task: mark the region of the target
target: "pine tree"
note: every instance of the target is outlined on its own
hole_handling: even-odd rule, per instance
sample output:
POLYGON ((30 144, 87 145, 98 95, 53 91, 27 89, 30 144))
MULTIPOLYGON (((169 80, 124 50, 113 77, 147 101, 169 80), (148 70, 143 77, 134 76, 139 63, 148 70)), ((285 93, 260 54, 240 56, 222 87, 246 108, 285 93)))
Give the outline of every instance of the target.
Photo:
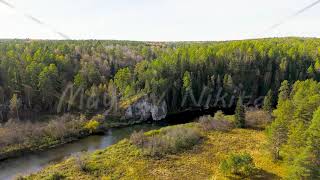
POLYGON ((192 81, 190 73, 187 71, 184 73, 183 80, 183 87, 185 91, 190 91, 192 88, 192 81))
POLYGON ((284 101, 281 103, 279 103, 277 108, 273 113, 275 117, 275 119, 272 123, 267 129, 267 134, 269 145, 269 147, 274 158, 276 160, 280 159, 280 151, 283 145, 287 142, 288 136, 289 127, 288 127, 290 123, 293 118, 293 111, 294 107, 290 101, 284 101))
POLYGON ((314 114, 311 125, 309 127, 305 134, 306 144, 303 146, 299 147, 297 152, 299 152, 291 159, 293 159, 290 165, 289 178, 292 179, 319 179, 320 177, 320 168, 319 170, 320 164, 320 120, 320 108, 318 108, 318 109, 314 114))
POLYGON ((308 129, 307 132, 307 142, 306 151, 308 155, 307 161, 308 160, 307 164, 307 168, 310 173, 310 175, 312 178, 313 179, 320 179, 320 131, 320 108, 318 108, 318 109, 314 114, 311 124, 308 129))
POLYGON ((278 103, 282 103, 281 102, 288 99, 290 94, 290 89, 289 84, 287 80, 286 80, 281 83, 281 87, 279 89, 279 96, 278 103))
POLYGON ((235 112, 235 123, 237 128, 244 128, 245 126, 245 108, 243 104, 242 98, 238 98, 240 99, 238 100, 235 112))
POLYGON ((273 105, 273 94, 272 90, 269 90, 265 98, 264 99, 263 109, 266 111, 271 113, 273 108, 272 109, 273 105))

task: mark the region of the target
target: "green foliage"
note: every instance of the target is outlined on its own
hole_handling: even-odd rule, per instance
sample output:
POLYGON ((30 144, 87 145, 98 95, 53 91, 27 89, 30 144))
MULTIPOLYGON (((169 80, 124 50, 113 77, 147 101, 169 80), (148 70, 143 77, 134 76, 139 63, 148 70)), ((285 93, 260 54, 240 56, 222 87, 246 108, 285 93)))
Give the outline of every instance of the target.
POLYGON ((287 80, 286 80, 281 83, 281 87, 279 89, 279 98, 278 100, 280 104, 281 102, 288 99, 290 94, 290 89, 289 84, 287 80))
POLYGON ((315 70, 313 66, 311 64, 310 66, 307 70, 307 74, 308 72, 309 76, 313 77, 311 76, 314 76, 315 72, 315 70))
MULTIPOLYGON (((148 60, 154 60, 161 52, 159 47, 140 42, 100 41, 60 41, 12 40, 4 41, 0 40, 0 55, 1 59, 0 64, 0 74, 1 88, 5 89, 5 94, 9 95, 17 93, 22 101, 22 105, 26 111, 34 111, 53 112, 59 100, 59 96, 71 82, 77 87, 83 87, 85 92, 94 85, 104 84, 113 78, 117 71, 124 67, 132 67, 137 63, 141 61, 141 49, 148 49, 148 60)), ((3 97, 4 103, 9 103, 10 99, 7 97, 3 97)), ((75 102, 81 98, 78 96, 75 102)))
POLYGON ((130 95, 132 88, 131 84, 133 80, 132 77, 131 72, 129 68, 123 68, 125 69, 120 69, 116 74, 114 80, 114 82, 116 86, 123 95, 126 96, 130 95))
MULTIPOLYGON (((309 127, 304 136, 302 136, 304 132, 297 133, 297 135, 299 135, 306 138, 302 138, 302 140, 305 140, 305 146, 300 149, 299 147, 300 152, 296 153, 296 157, 292 160, 290 168, 290 175, 289 173, 290 178, 295 179, 319 179, 320 177, 320 147, 320 108, 318 108, 315 112, 311 123, 309 127)), ((297 139, 299 138, 298 136, 297 139)))
MULTIPOLYGON (((191 89, 196 99, 200 96, 203 87, 211 87, 216 92, 221 86, 229 93, 233 93, 233 88, 239 84, 243 84, 243 90, 247 93, 259 98, 266 90, 279 88, 282 81, 294 82, 298 80, 303 80, 307 78, 320 79, 318 50, 320 46, 320 41, 316 39, 292 38, 273 38, 275 39, 252 40, 221 42, 189 43, 153 43, 118 41, 27 41, 21 40, 1 41, 0 46, 0 61, 1 83, 5 90, 4 94, 13 94, 17 92, 27 110, 39 109, 45 112, 52 112, 59 101, 59 96, 71 81, 76 87, 82 86, 85 92, 90 90, 92 86, 106 85, 112 79, 123 98, 127 98, 136 93, 152 93, 158 95, 163 94, 168 106, 168 111, 177 111, 182 103, 185 89, 191 89)), ((3 96, 5 103, 10 101, 9 97, 3 96)), ((281 98, 289 96, 280 94, 281 98)), ((213 106, 213 102, 209 102, 209 106, 213 106)), ((81 99, 77 96, 76 103, 81 99)), ((84 99, 88 98, 86 94, 84 99)))
POLYGON ((87 86, 87 82, 85 78, 82 74, 83 73, 78 73, 74 78, 74 85, 77 87, 81 87, 86 88, 87 86))
POLYGON ((288 136, 288 130, 289 132, 288 124, 292 119, 292 104, 288 101, 286 101, 278 105, 278 107, 274 112, 274 116, 276 117, 272 124, 267 128, 267 132, 269 143, 269 147, 271 151, 274 158, 275 159, 279 159, 280 157, 280 150, 284 144, 285 143, 287 142, 288 136))
POLYGON ((234 154, 230 155, 227 159, 221 162, 220 167, 221 172, 228 176, 229 175, 236 175, 241 177, 245 177, 252 176, 256 170, 255 165, 253 161, 253 159, 249 154, 243 153, 245 154, 234 154))
POLYGON ((320 164, 320 115, 320 109, 319 107, 315 113, 314 113, 312 121, 307 131, 307 146, 306 146, 304 151, 307 157, 306 158, 306 162, 305 164, 310 177, 315 179, 320 178, 320 168, 319 170, 320 164))
POLYGON ((264 97, 263 110, 264 110, 268 112, 272 112, 273 106, 273 94, 272 90, 269 90, 265 98, 264 97))
POLYGON ((245 128, 245 108, 243 104, 242 98, 239 98, 239 100, 237 102, 235 113, 235 124, 237 128, 245 128))
POLYGON ((45 67, 44 68, 40 73, 39 76, 39 82, 38 87, 40 91, 41 97, 42 95, 42 100, 46 106, 50 106, 51 109, 53 107, 51 107, 53 103, 55 98, 53 97, 56 95, 57 91, 56 90, 61 87, 59 87, 59 79, 58 70, 55 64, 50 64, 49 66, 45 67))
POLYGON ((285 117, 293 120, 286 122, 288 129, 288 138, 286 143, 283 149, 283 154, 285 159, 289 164, 294 162, 296 157, 301 153, 306 145, 307 137, 306 131, 310 125, 314 113, 320 105, 320 96, 319 92, 320 88, 320 83, 313 80, 308 80, 304 81, 298 81, 294 84, 291 95, 290 101, 293 105, 291 109, 291 113, 282 115, 285 117), (292 115, 293 113, 293 117, 287 117, 292 115))
POLYGON ((314 69, 317 71, 319 71, 320 69, 320 60, 317 58, 314 65, 314 69))
MULTIPOLYGON (((268 153, 264 150, 265 144, 265 137, 263 132, 254 130, 244 129, 235 129, 229 133, 216 131, 206 132, 203 133, 204 138, 201 140, 204 142, 195 146, 191 150, 181 153, 173 155, 169 155, 161 158, 150 157, 145 155, 139 145, 137 146, 130 141, 125 139, 105 149, 90 153, 86 158, 86 165, 89 169, 89 173, 82 171, 79 167, 77 162, 72 158, 47 167, 41 171, 27 177, 27 179, 43 179, 53 172, 59 172, 65 175, 67 179, 160 179, 210 179, 214 178, 219 179, 283 179, 287 174, 287 169, 285 163, 275 163, 271 161, 268 153), (250 152, 255 163, 255 165, 260 168, 254 176, 244 177, 240 177, 233 175, 230 177, 225 177, 219 170, 219 165, 226 157, 235 152, 250 152)), ((163 129, 159 129, 143 134, 147 137, 154 136, 161 133, 163 129)), ((198 123, 192 123, 184 126, 191 128, 197 127, 198 123)))
POLYGON ((185 91, 188 91, 192 89, 192 81, 190 73, 187 71, 184 73, 183 80, 183 87, 185 91))
MULTIPOLYGON (((278 107, 274 112, 275 119, 268 129, 269 146, 276 159, 279 159, 281 155, 286 163, 290 165, 290 179, 315 179, 319 178, 319 142, 318 142, 320 131, 319 124, 320 88, 320 83, 313 80, 307 80, 305 81, 298 81, 294 84, 291 93, 287 92, 284 94, 291 94, 286 98, 279 98, 284 96, 279 97, 278 107)), ((282 88, 281 92, 287 91, 286 88, 282 88)), ((286 85, 282 87, 288 87, 286 85)))

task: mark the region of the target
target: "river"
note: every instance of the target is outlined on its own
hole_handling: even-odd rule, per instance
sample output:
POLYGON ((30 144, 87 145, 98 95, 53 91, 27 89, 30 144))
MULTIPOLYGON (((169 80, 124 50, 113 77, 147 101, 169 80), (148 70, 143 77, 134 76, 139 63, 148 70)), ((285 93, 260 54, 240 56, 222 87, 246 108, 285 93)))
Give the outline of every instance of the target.
POLYGON ((123 139, 129 137, 133 131, 138 131, 142 130, 147 131, 161 128, 166 125, 162 124, 149 124, 145 123, 147 124, 136 125, 129 127, 110 129, 104 135, 98 136, 90 136, 80 140, 51 149, 41 152, 27 154, 17 158, 10 159, 0 162, 0 180, 9 180, 14 179, 19 175, 26 175, 34 173, 51 164, 59 162, 67 158, 80 152, 86 151, 91 152, 96 150, 103 149, 118 142, 123 139))
MULTIPOLYGON (((81 139, 77 141, 53 148, 42 152, 37 152, 24 155, 17 158, 14 158, 3 161, 0 162, 0 180, 9 180, 14 179, 19 175, 26 175, 37 172, 47 166, 61 161, 71 156, 81 152, 91 152, 96 150, 103 149, 118 142, 123 139, 129 137, 134 131, 138 131, 142 130, 147 131, 151 130, 158 129, 165 126, 172 125, 187 123, 196 120, 199 116, 206 115, 213 115, 216 111, 221 109, 211 108, 213 109, 204 110, 186 111, 175 114, 169 115, 163 120, 157 123, 147 123, 120 128, 116 128, 110 129, 103 135, 99 136, 91 136, 81 139)), ((234 110, 232 109, 222 109, 225 114, 233 114, 234 110)))

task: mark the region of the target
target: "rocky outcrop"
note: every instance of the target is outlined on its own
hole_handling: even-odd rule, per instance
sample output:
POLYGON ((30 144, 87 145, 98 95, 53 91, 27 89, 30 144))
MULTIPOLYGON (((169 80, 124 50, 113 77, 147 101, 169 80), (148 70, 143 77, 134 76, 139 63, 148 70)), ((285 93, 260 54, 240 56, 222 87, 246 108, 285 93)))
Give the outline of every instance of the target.
POLYGON ((167 114, 167 105, 165 101, 164 101, 158 105, 152 105, 151 109, 152 119, 156 121, 158 121, 166 118, 167 114))
POLYGON ((167 105, 165 101, 164 101, 159 104, 152 103, 152 101, 145 97, 144 97, 139 100, 128 107, 125 112, 124 118, 127 119, 133 119, 142 121, 147 120, 152 118, 153 120, 157 121, 161 120, 165 118, 167 114, 167 105))

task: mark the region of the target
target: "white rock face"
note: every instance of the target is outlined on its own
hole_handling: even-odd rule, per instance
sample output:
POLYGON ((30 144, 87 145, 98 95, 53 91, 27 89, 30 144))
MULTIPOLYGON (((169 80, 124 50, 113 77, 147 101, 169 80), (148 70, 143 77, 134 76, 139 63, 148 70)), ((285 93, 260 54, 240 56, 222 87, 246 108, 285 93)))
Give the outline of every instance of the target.
POLYGON ((165 101, 164 101, 158 105, 155 105, 150 102, 147 98, 143 98, 137 102, 133 104, 126 110, 125 115, 125 119, 133 119, 146 120, 152 117, 153 120, 157 121, 161 120, 165 118, 167 114, 167 106, 165 101))
POLYGON ((159 106, 153 105, 152 105, 151 109, 152 119, 156 121, 162 120, 162 119, 166 118, 167 112, 167 105, 165 101, 163 101, 159 106))

